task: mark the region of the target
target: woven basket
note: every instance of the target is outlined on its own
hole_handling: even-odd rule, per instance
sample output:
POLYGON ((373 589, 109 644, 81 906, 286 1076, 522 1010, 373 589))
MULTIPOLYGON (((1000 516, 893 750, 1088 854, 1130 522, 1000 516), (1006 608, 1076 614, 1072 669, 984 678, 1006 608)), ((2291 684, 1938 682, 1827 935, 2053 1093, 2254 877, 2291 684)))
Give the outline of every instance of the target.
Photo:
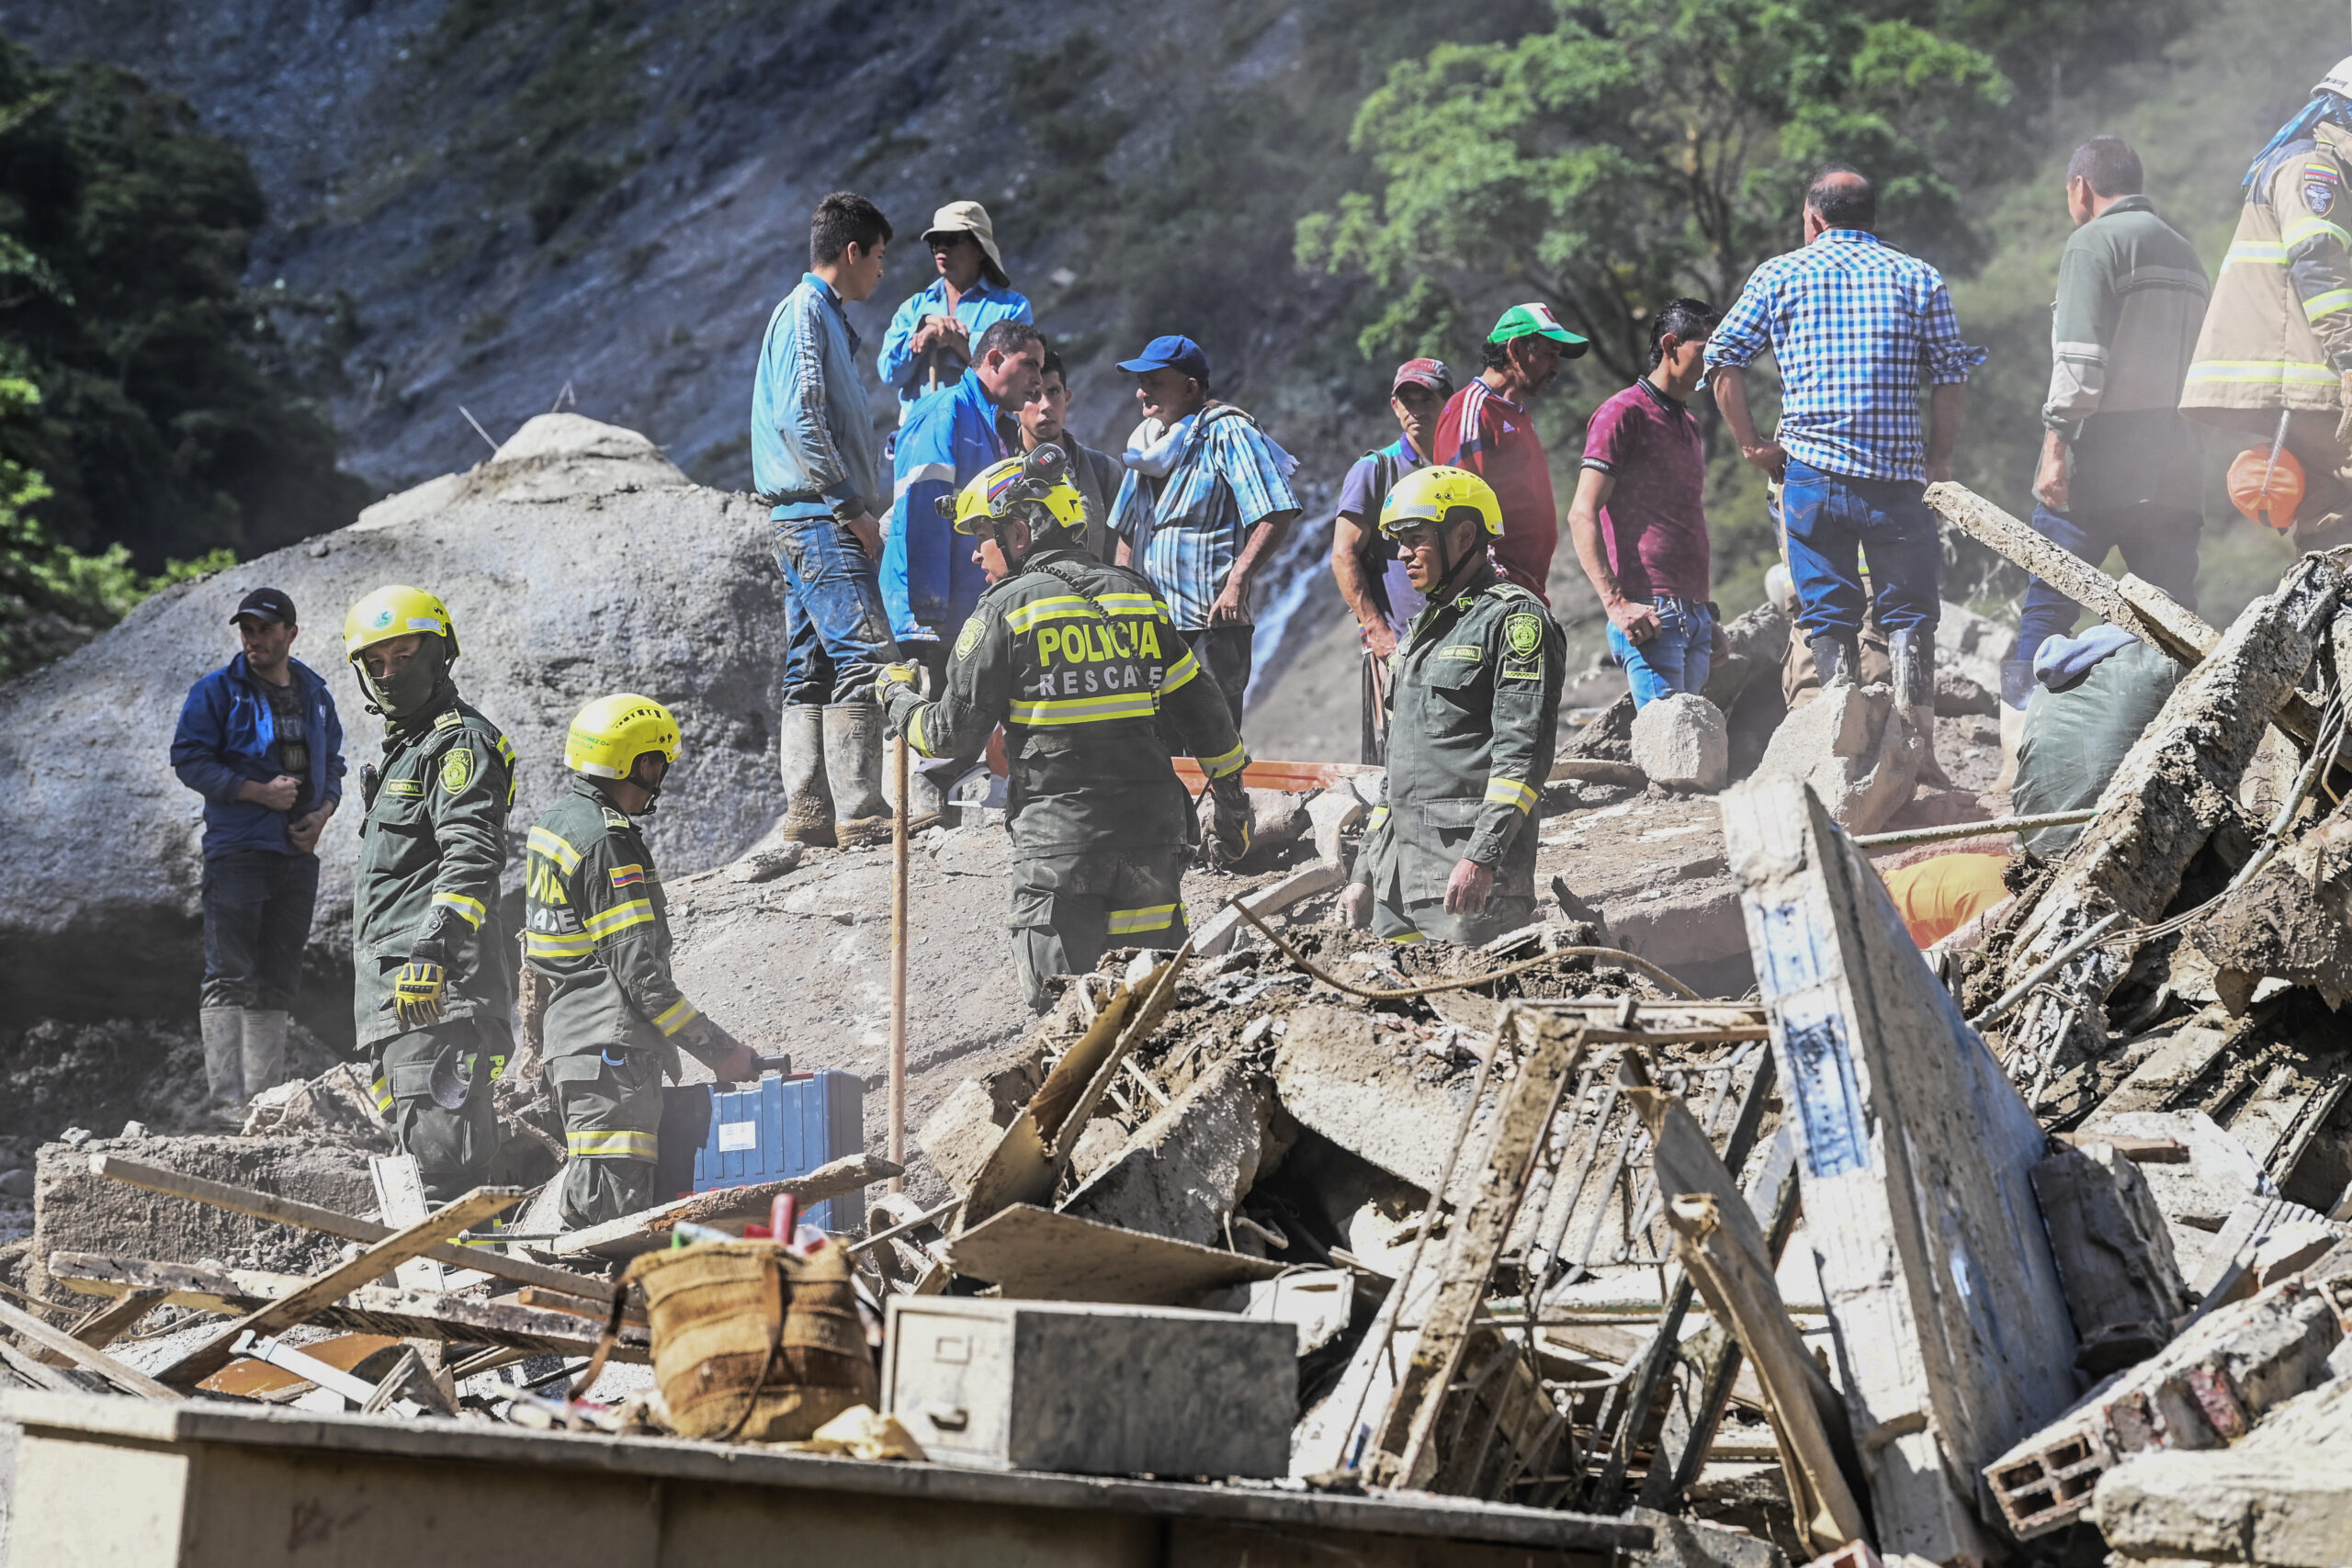
POLYGON ((879 1405, 878 1378, 854 1297, 847 1253, 831 1245, 807 1261, 794 1258, 775 1243, 755 1240, 708 1244, 639 1256, 625 1277, 644 1292, 651 1335, 653 1367, 674 1429, 684 1436, 744 1441, 803 1440, 833 1416, 858 1404, 879 1405))

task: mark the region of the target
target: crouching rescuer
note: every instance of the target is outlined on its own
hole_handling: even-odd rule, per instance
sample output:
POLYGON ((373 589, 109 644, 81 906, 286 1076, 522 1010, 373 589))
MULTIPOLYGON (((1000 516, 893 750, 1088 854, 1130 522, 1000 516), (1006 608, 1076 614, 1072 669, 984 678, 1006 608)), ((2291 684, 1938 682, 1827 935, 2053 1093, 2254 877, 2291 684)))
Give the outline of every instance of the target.
POLYGON ((385 718, 382 761, 361 771, 366 810, 354 899, 355 1010, 357 1041, 376 1063, 375 1096, 401 1151, 415 1157, 425 1199, 443 1204, 483 1182, 497 1143, 492 1086, 512 1051, 509 1021, 514 999, 512 935, 503 929, 497 908, 514 784, 514 750, 496 724, 459 698, 450 671, 460 651, 451 618, 441 599, 412 586, 390 586, 369 593, 348 611, 344 630, 346 652, 371 708, 385 718))
POLYGON ((571 722, 563 762, 573 775, 569 787, 528 831, 525 957, 547 991, 544 1073, 562 1116, 568 1143, 560 1215, 569 1228, 615 1220, 652 1204, 664 1077, 681 1077, 681 1043, 724 1082, 754 1076, 758 1066, 750 1050, 699 1013, 673 979, 665 897, 638 818, 650 814, 680 750, 680 728, 668 708, 650 698, 623 693, 592 700, 571 722))
POLYGON ((1426 602, 1391 658, 1389 742, 1384 799, 1371 816, 1342 908, 1351 922, 1402 942, 1433 937, 1476 945, 1532 919, 1537 806, 1554 760, 1566 637, 1532 592, 1497 575, 1487 542, 1502 532, 1501 511, 1491 487, 1466 469, 1440 466, 1419 469, 1401 479, 1382 504, 1380 523, 1426 602))
POLYGON ((1177 634, 1169 607, 1139 572, 1100 561, 1082 548, 1086 512, 1059 448, 1049 445, 990 466, 939 507, 977 546, 977 557, 991 582, 952 647, 943 694, 925 701, 914 664, 888 666, 877 682, 893 728, 922 758, 976 758, 997 725, 1005 727, 1014 880, 1010 924, 1027 1000, 1040 1013, 1051 1004, 1048 976, 1089 971, 1111 944, 1174 949, 1186 939, 1180 880, 1197 832, 1192 801, 1170 763, 1171 744, 1197 758, 1215 802, 1206 851, 1221 865, 1247 854, 1252 819, 1241 776, 1247 758, 1227 701, 1177 634))

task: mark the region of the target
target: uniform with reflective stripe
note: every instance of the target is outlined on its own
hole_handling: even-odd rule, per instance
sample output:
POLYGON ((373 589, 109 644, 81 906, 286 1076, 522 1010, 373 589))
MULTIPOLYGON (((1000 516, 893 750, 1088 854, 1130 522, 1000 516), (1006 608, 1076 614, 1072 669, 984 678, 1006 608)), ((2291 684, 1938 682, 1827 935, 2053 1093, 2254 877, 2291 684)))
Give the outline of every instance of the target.
MULTIPOLYGON (((2181 397, 2181 411, 2205 423, 2267 438, 2282 408, 2334 417, 2341 407, 2340 377, 2352 369, 2352 194, 2346 194, 2346 174, 2352 171, 2352 133, 2324 120, 2307 139, 2277 150, 2253 180, 2207 312, 2181 397)), ((2319 457, 2299 434, 2294 438, 2308 474, 2319 457)))
POLYGON ((1565 636, 1532 593, 1499 578, 1483 559, 1414 617, 1389 664, 1390 737, 1383 799, 1369 819, 1353 877, 1374 893, 1376 933, 1400 939, 1415 934, 1481 942, 1532 910, 1537 807, 1555 756, 1559 694, 1565 675, 1565 636), (1457 864, 1466 860, 1493 869, 1495 888, 1487 909, 1476 917, 1451 916, 1443 910, 1444 889, 1457 864))

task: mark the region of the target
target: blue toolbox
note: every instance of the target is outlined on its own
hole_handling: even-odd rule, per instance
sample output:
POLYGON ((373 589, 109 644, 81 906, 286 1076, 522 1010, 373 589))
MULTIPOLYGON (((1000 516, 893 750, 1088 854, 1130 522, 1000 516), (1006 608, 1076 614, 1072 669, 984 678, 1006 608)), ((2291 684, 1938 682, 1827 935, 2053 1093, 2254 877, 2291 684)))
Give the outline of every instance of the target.
MULTIPOLYGON (((691 1190, 698 1192, 753 1184, 804 1175, 831 1161, 864 1152, 863 1081, 854 1075, 831 1070, 801 1074, 766 1072, 755 1085, 711 1091, 707 1136, 694 1158, 691 1190)), ((862 1190, 819 1202, 805 1212, 804 1221, 829 1233, 848 1233, 865 1225, 865 1198, 862 1190)))

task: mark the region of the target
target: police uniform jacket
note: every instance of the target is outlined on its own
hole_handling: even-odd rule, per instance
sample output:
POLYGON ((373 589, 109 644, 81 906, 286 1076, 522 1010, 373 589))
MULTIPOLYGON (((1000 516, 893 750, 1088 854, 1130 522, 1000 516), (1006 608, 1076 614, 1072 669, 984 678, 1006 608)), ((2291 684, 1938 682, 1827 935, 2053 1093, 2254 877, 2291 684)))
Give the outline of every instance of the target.
POLYGON ((612 807, 597 785, 578 775, 529 830, 526 846, 525 959, 548 987, 544 1047, 548 1059, 633 1048, 657 1052, 674 1068, 673 1043, 684 1030, 690 1050, 713 1065, 724 1055, 699 1048, 700 1032, 687 1030, 699 1011, 680 989, 671 972, 672 943, 664 894, 648 845, 634 818, 612 807))
POLYGON ((409 1032, 386 1007, 395 975, 438 912, 447 950, 445 1018, 479 1018, 504 1030, 514 998, 513 937, 500 927, 498 902, 505 856, 505 828, 514 793, 514 748, 493 722, 453 694, 438 711, 391 729, 383 742, 384 756, 363 821, 354 907, 355 1010, 358 1043, 363 1047, 409 1032))
POLYGON ((1384 797, 1368 822, 1353 876, 1393 909, 1442 901, 1454 865, 1464 858, 1495 869, 1495 898, 1532 897, 1536 846, 1535 810, 1553 761, 1565 659, 1565 636, 1532 592, 1497 576, 1490 561, 1481 559, 1445 597, 1432 600, 1416 615, 1390 660, 1390 728, 1384 797))
POLYGON ((2280 408, 2333 414, 2339 410, 2341 373, 2352 369, 2352 197, 2346 185, 2352 169, 2352 132, 2323 121, 2312 137, 2285 144, 2256 172, 2214 289, 2180 399, 2180 410, 2204 423, 2268 437, 2280 408))
POLYGON ((905 685, 890 689, 891 725, 920 756, 973 758, 999 723, 1005 728, 1009 779, 1009 826, 1017 856, 1042 856, 1182 844, 1193 836, 1192 802, 1170 765, 1171 742, 1192 753, 1212 778, 1240 771, 1247 758, 1227 705, 1176 631, 1169 607, 1143 575, 1067 547, 1036 549, 1020 572, 989 589, 954 644, 943 696, 925 702, 905 685))

